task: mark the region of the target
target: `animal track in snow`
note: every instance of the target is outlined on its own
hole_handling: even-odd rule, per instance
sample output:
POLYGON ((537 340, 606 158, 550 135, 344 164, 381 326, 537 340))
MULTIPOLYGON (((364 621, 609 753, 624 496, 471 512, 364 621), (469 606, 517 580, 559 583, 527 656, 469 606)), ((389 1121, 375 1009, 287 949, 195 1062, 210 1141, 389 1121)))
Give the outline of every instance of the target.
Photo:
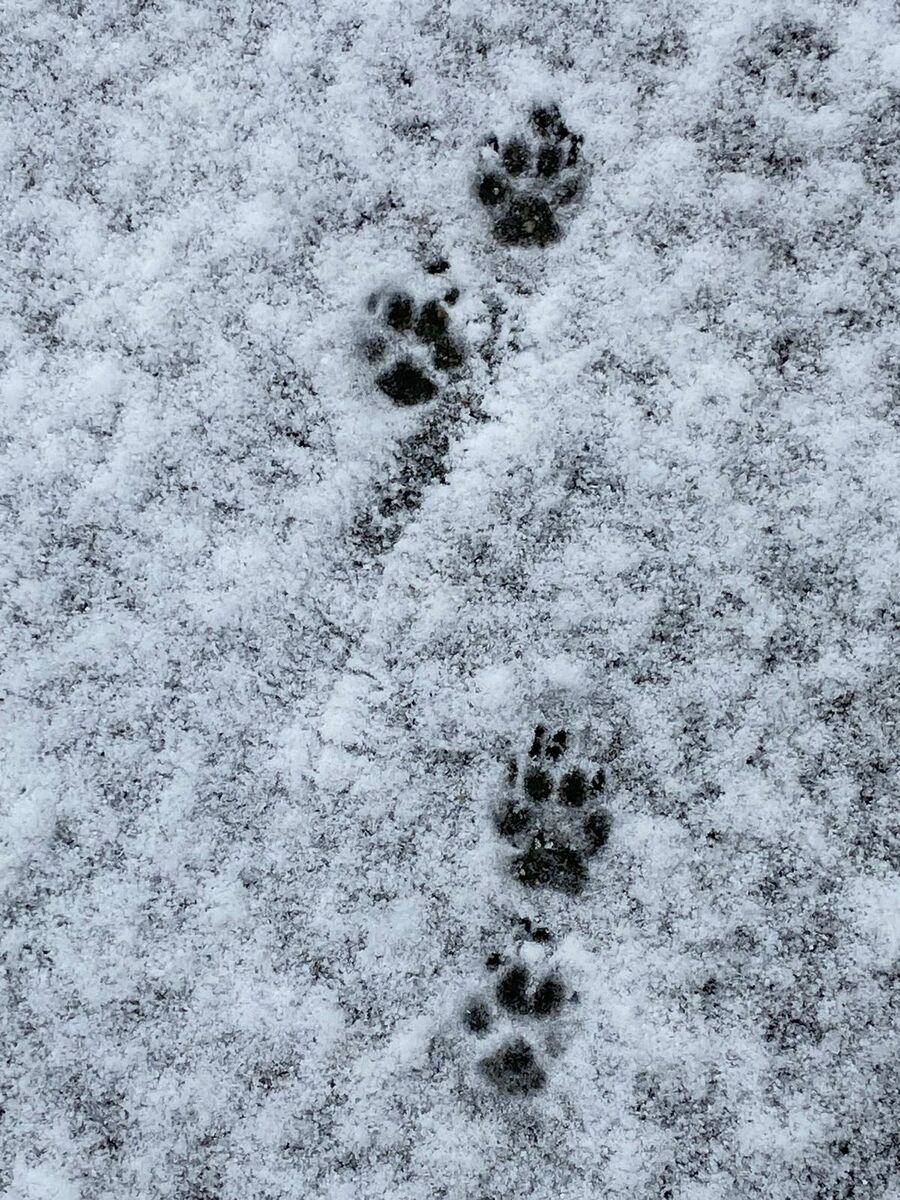
POLYGON ((360 347, 363 356, 377 371, 374 384, 398 406, 413 406, 435 399, 445 381, 457 376, 465 361, 462 343, 453 335, 450 309, 459 297, 459 290, 448 285, 439 294, 418 304, 407 290, 396 288, 373 293, 368 304, 371 321, 360 347))
POLYGON ((378 370, 374 384, 399 407, 424 406, 416 426, 404 434, 391 455, 388 468, 367 505, 354 521, 350 536, 367 561, 388 551, 396 542, 431 486, 447 482, 447 460, 452 444, 471 420, 481 419, 478 402, 469 389, 444 386, 461 378, 466 365, 462 340, 452 328, 451 311, 461 294, 450 281, 437 279, 450 269, 446 258, 433 258, 424 268, 431 279, 424 299, 415 300, 409 291, 394 287, 381 288, 369 298, 367 319, 358 344, 363 358, 378 370))
POLYGON ((513 851, 508 863, 511 876, 528 888, 548 887, 574 896, 580 893, 588 882, 588 861, 606 846, 612 825, 609 811, 598 802, 605 786, 605 772, 585 765, 570 752, 568 731, 560 729, 551 736, 544 725, 537 725, 528 754, 509 760, 505 794, 493 817, 498 834, 513 851))
POLYGON ((478 1039, 492 1039, 495 1044, 479 1059, 478 1068, 480 1075, 502 1093, 513 1096, 526 1096, 541 1090, 547 1082, 546 1059, 547 1047, 552 1050, 553 1034, 555 1025, 554 1018, 560 1017, 567 1006, 577 1001, 577 994, 570 990, 560 972, 551 966, 534 969, 521 957, 493 953, 485 960, 486 971, 492 976, 490 989, 484 988, 467 999, 462 1015, 463 1027, 478 1039))
POLYGON ((482 149, 482 161, 476 181, 476 194, 482 205, 491 210, 494 218, 493 235, 504 245, 529 247, 546 246, 559 240, 563 234, 559 211, 574 201, 583 189, 582 137, 568 129, 555 106, 534 108, 530 114, 528 131, 514 135, 502 144, 494 134, 488 137, 482 149))

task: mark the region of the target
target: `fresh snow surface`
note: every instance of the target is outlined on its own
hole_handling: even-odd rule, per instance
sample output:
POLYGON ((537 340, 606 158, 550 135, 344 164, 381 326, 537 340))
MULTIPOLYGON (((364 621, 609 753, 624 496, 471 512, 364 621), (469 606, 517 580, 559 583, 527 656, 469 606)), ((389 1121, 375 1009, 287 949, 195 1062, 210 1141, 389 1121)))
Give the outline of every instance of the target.
POLYGON ((6 0, 0 9, 0 344, 2 647, 0 1189, 7 1200, 890 1200, 900 1198, 900 821, 898 817, 900 567, 900 24, 890 0, 802 3, 476 0, 6 0), (577 895, 515 881, 497 818, 511 755, 524 762, 537 724, 568 731, 567 762, 603 771, 611 832, 577 895), (477 180, 536 107, 555 105, 580 143, 579 192, 547 246, 498 241, 477 180), (424 405, 392 404, 361 348, 381 321, 368 299, 402 287, 420 304, 453 285, 452 333, 465 358, 424 405), (564 980, 565 1005, 546 1019, 498 1010, 485 958, 494 953, 564 980), (533 1049, 544 1087, 504 1091, 483 1064, 520 1037, 533 1049), (494 1015, 487 1034, 465 1027, 475 997, 494 1015))

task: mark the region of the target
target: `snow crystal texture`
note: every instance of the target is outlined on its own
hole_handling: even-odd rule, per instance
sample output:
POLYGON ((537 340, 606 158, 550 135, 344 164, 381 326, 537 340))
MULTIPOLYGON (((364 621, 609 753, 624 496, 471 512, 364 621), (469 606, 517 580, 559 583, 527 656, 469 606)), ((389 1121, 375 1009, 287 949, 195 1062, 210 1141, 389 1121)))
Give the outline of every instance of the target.
POLYGON ((900 834, 897 749, 900 732, 900 18, 891 0, 660 0, 394 0, 8 0, 0 9, 0 420, 2 424, 0 1192, 11 1200, 893 1200, 900 1198, 900 834))

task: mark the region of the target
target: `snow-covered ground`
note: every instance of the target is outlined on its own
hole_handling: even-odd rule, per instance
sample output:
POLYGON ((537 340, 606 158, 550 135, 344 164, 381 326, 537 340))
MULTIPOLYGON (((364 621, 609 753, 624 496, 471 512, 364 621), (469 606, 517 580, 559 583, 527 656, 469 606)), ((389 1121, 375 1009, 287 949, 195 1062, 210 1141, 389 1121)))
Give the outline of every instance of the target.
MULTIPOLYGON (((890 0, 782 4, 278 0, 8 0, 0 9, 2 568, 2 926, 0 1188, 9 1200, 746 1200, 896 1200, 900 1195, 900 803, 898 797, 900 575, 900 23, 890 0), (511 755, 525 771, 535 726, 567 730, 566 769, 603 770, 611 833, 579 890, 526 886, 511 876, 512 842, 500 828, 511 755), (509 137, 539 135, 531 113, 555 106, 579 142, 575 201, 547 193, 559 235, 517 245, 477 193, 509 137), (443 312, 463 366, 433 373, 436 397, 407 407, 385 396, 369 347, 398 288, 420 305, 458 290, 443 312), (565 1002, 545 1017, 497 1004, 492 954, 563 982, 565 1002), (544 1086, 504 1088, 485 1063, 522 1038, 544 1086), (489 1031, 471 1029, 473 1003, 491 1012, 489 1031)), ((428 351, 408 330, 387 330, 387 364, 428 351)))

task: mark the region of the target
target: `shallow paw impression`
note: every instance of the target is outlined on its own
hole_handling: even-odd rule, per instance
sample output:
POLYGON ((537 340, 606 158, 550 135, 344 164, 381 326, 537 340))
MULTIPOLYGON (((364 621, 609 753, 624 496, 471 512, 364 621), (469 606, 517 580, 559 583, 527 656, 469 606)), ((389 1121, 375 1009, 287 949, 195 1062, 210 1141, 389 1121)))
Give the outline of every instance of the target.
POLYGON ((442 382, 458 373, 464 362, 463 347, 452 331, 450 310, 459 297, 458 289, 447 286, 440 295, 417 304, 408 292, 398 289, 375 293, 369 299, 368 309, 372 316, 371 326, 361 345, 362 356, 379 372, 375 377, 376 386, 398 406, 412 406, 427 402, 438 394, 442 382))
POLYGON ((544 1088, 547 1077, 536 1042, 541 1031, 539 1025, 523 1032, 527 1025, 544 1022, 560 1014, 565 1006, 577 1000, 556 968, 542 968, 538 973, 524 962, 495 953, 487 958, 485 967, 493 976, 490 994, 484 991, 468 998, 462 1013, 462 1023, 467 1032, 480 1039, 487 1039, 497 1032, 501 1040, 478 1061, 479 1074, 498 1090, 509 1095, 526 1095, 544 1088))
POLYGON ((513 136, 503 144, 492 134, 482 147, 482 160, 476 182, 476 193, 480 203, 493 213, 495 237, 503 244, 528 247, 548 245, 561 239, 560 210, 577 198, 583 188, 582 137, 568 129, 555 106, 538 107, 532 110, 527 131, 513 136))
POLYGON ((588 880, 588 861, 607 844, 611 828, 611 816, 598 800, 605 787, 604 770, 589 768, 574 759, 565 728, 551 734, 544 725, 537 725, 527 755, 509 760, 505 798, 494 813, 495 828, 506 844, 514 851, 509 860, 509 870, 515 880, 530 888, 547 887, 572 895, 580 893, 588 880))
POLYGON ((506 1041, 494 1052, 481 1060, 479 1067, 482 1076, 500 1091, 510 1095, 527 1095, 541 1090, 546 1084, 546 1072, 539 1062, 533 1046, 523 1037, 519 1036, 506 1041))

